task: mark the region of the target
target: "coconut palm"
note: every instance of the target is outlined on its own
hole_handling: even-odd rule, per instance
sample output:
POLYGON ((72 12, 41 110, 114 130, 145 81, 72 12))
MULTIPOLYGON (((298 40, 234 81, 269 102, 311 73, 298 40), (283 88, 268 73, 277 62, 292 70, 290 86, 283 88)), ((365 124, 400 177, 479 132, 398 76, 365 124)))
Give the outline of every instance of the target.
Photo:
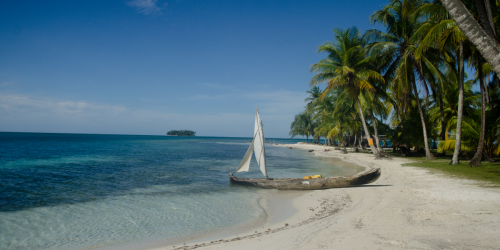
POLYGON ((498 56, 500 53, 500 45, 486 33, 484 29, 482 28, 462 2, 461 0, 440 0, 450 14, 453 19, 464 33, 466 37, 470 40, 493 69, 497 75, 500 75, 500 57, 498 56))
POLYGON ((302 112, 295 116, 295 118, 290 127, 290 131, 289 134, 293 139, 293 137, 298 135, 302 136, 306 136, 306 140, 308 144, 308 137, 314 133, 314 125, 311 113, 306 110, 306 111, 302 112))
POLYGON ((313 119, 317 122, 317 126, 314 131, 315 132, 315 136, 319 137, 323 136, 325 139, 325 144, 329 145, 329 141, 334 138, 328 137, 328 134, 331 130, 335 126, 331 117, 332 113, 334 109, 334 103, 335 97, 330 93, 325 95, 321 98, 319 97, 321 94, 320 88, 316 86, 313 88, 318 95, 318 98, 315 99, 313 110, 312 110, 314 114, 313 119))
MULTIPOLYGON (((415 9, 422 4, 420 0, 392 0, 389 4, 385 6, 380 10, 371 15, 370 19, 372 23, 381 23, 386 26, 387 32, 385 33, 375 29, 370 30, 365 33, 365 37, 370 43, 370 53, 374 55, 392 56, 393 60, 389 62, 384 74, 392 78, 390 85, 395 100, 399 102, 403 112, 408 115, 411 108, 415 106, 410 104, 412 99, 417 101, 416 107, 419 111, 423 134, 426 157, 428 159, 434 158, 430 150, 426 125, 417 87, 417 81, 422 83, 427 96, 428 92, 426 74, 427 71, 435 71, 433 64, 421 63, 422 58, 417 58, 416 52, 418 44, 411 40, 412 35, 421 26, 420 16, 414 14, 415 9)), ((432 62, 431 58, 426 61, 432 62)))
MULTIPOLYGON (((423 32, 416 32, 419 33, 426 33, 425 37, 422 41, 419 49, 425 50, 430 46, 438 47, 440 51, 443 51, 444 47, 456 47, 458 40, 461 46, 463 45, 468 50, 470 50, 469 64, 476 70, 476 78, 481 86, 481 99, 486 96, 488 96, 488 88, 484 89, 485 85, 484 76, 488 74, 491 70, 488 64, 484 64, 484 59, 477 50, 470 42, 447 13, 443 13, 443 7, 439 5, 433 5, 433 11, 437 10, 440 12, 434 20, 434 23, 428 22, 425 24, 430 28, 423 32)), ((485 130, 485 114, 484 107, 482 107, 481 118, 481 129, 479 143, 475 156, 468 166, 480 166, 480 162, 482 154, 485 130)), ((470 13, 478 19, 482 19, 481 24, 490 27, 489 23, 484 23, 486 16, 485 10, 483 5, 483 1, 475 1, 480 5, 472 6, 474 10, 477 10, 477 14, 473 11, 470 13)), ((452 164, 457 164, 461 140, 461 123, 457 123, 457 130, 455 150, 454 155, 452 160, 452 164)), ((475 5, 470 1, 465 1, 470 5, 475 5)), ((462 48, 460 54, 461 56, 464 52, 462 48)), ((459 64, 462 65, 462 59, 459 64)), ((422 27, 419 31, 423 31, 422 27)), ((463 79, 463 75, 459 78, 463 79)))
MULTIPOLYGON (((375 90, 369 80, 384 82, 383 77, 377 72, 369 68, 369 62, 374 59, 365 56, 366 52, 363 41, 360 36, 357 27, 345 30, 339 29, 333 29, 336 42, 327 42, 318 47, 318 52, 328 52, 327 58, 311 66, 311 71, 319 73, 310 80, 310 85, 314 86, 327 81, 328 84, 324 92, 343 87, 346 94, 356 102, 366 137, 370 140, 371 138, 359 99, 359 96, 362 92, 375 90)), ((379 156, 379 152, 375 146, 371 145, 370 147, 374 155, 379 156)))
MULTIPOLYGON (((446 122, 446 140, 439 142, 438 152, 444 152, 444 150, 448 150, 461 151, 467 154, 475 150, 478 142, 480 128, 480 124, 476 121, 480 119, 480 113, 476 112, 479 102, 478 95, 472 92, 473 80, 465 82, 462 106, 464 112, 468 116, 464 116, 461 122, 462 126, 460 143, 457 143, 457 130, 453 129, 457 127, 459 120, 458 116, 459 112, 459 106, 460 98, 458 93, 460 92, 458 84, 450 84, 445 92, 443 104, 444 106, 444 118, 446 122)), ((431 111, 431 116, 434 114, 431 111)))
POLYGON ((469 167, 477 167, 481 166, 481 160, 483 155, 484 139, 485 141, 486 120, 485 93, 484 76, 483 65, 484 59, 476 50, 474 54, 474 59, 476 59, 472 61, 476 69, 477 78, 479 81, 481 97, 481 122, 480 135, 476 153, 472 159, 469 163, 469 167))
POLYGON ((307 91, 306 93, 310 94, 309 95, 305 100, 307 102, 306 109, 312 111, 313 111, 318 102, 320 97, 322 93, 321 89, 317 86, 314 86, 314 87, 307 91))
MULTIPOLYGON (((408 113, 403 116, 401 120, 395 128, 393 137, 391 143, 401 148, 401 154, 410 154, 409 148, 415 146, 421 148, 425 147, 424 132, 423 127, 421 121, 420 113, 415 106, 410 108, 408 113)), ((426 112, 424 115, 424 120, 427 125, 430 125, 429 118, 426 112)), ((427 134, 430 134, 430 126, 425 126, 427 134)), ((416 101, 412 101, 411 105, 413 106, 418 105, 416 101)))
POLYGON ((500 90, 498 87, 494 87, 491 92, 490 99, 490 106, 486 110, 486 125, 484 146, 483 155, 485 156, 486 160, 493 161, 492 156, 500 154, 500 90))

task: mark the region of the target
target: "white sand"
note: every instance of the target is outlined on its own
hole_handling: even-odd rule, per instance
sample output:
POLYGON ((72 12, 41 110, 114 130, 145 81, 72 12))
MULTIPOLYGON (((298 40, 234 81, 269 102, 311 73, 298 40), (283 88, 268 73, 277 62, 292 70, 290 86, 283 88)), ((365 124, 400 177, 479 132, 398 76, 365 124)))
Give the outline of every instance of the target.
POLYGON ((425 169, 400 166, 407 160, 398 158, 377 160, 370 154, 341 154, 337 151, 323 151, 327 147, 315 145, 289 145, 295 150, 313 149, 316 155, 336 157, 363 166, 367 166, 373 163, 382 169, 382 175, 375 183, 358 187, 311 191, 293 199, 292 203, 298 212, 283 221, 279 219, 244 234, 236 235, 220 240, 192 243, 180 246, 168 246, 157 249, 237 249, 241 250, 288 249, 452 249, 500 249, 500 191, 495 188, 480 187, 479 182, 452 178, 437 174, 430 173, 425 169))

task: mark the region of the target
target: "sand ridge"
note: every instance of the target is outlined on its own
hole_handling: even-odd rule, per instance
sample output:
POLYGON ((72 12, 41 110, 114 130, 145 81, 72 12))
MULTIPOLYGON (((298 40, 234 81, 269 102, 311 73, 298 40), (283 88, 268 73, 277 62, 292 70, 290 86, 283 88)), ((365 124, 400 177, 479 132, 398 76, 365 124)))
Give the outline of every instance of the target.
POLYGON ((349 162, 368 167, 373 164, 382 169, 382 176, 374 183, 358 187, 317 190, 305 193, 292 201, 293 206, 299 211, 283 222, 265 225, 245 234, 217 240, 184 245, 162 247, 158 249, 260 249, 399 249, 403 248, 414 249, 500 249, 500 193, 500 189, 480 187, 476 181, 452 178, 437 174, 431 174, 425 169, 400 166, 409 161, 402 158, 376 159, 371 154, 340 154, 337 150, 325 151, 333 148, 311 144, 287 145, 294 150, 314 150, 312 154, 325 157, 336 157, 349 162))

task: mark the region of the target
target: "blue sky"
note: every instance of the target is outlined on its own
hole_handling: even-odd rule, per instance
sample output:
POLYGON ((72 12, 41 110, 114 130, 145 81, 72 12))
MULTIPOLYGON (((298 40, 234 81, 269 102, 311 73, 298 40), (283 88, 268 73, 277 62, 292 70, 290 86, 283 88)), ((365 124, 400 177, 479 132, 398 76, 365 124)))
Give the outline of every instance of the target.
POLYGON ((357 26, 361 31, 375 27, 368 20, 369 15, 384 5, 387 1, 252 1, 127 0, 105 1, 0 1, 0 131, 30 132, 140 134, 161 135, 172 129, 191 129, 201 136, 252 136, 255 107, 259 108, 267 137, 287 138, 293 116, 303 110, 309 81, 313 74, 309 72, 309 67, 323 58, 324 54, 316 53, 317 46, 333 38, 332 28, 357 26))

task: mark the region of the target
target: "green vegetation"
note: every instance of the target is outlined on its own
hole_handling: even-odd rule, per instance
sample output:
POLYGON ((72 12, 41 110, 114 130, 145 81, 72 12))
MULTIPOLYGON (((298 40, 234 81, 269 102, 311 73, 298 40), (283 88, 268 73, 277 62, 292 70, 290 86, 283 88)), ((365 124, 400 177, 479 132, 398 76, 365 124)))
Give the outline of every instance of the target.
POLYGON ((307 112, 303 112, 297 115, 296 115, 294 120, 291 125, 291 130, 289 134, 292 138, 297 135, 305 135, 308 143, 309 141, 309 136, 313 134, 313 127, 311 114, 307 112))
POLYGON ((166 133, 168 134, 165 135, 172 136, 195 136, 196 132, 188 130, 172 130, 166 133))
MULTIPOLYGON (((485 182, 480 184, 489 187, 500 187, 500 158, 495 158, 493 162, 482 162, 482 166, 479 168, 473 168, 469 167, 470 159, 470 155, 461 155, 460 163, 456 165, 451 165, 450 162, 452 159, 453 151, 446 151, 447 155, 437 154, 436 150, 432 150, 432 153, 436 154, 436 158, 431 160, 425 159, 425 151, 416 152, 412 150, 411 155, 404 158, 410 159, 413 162, 402 164, 404 166, 420 167, 428 169, 432 172, 444 174, 453 177, 469 179, 474 180, 483 181, 485 182)), ((388 150, 387 154, 392 157, 400 157, 400 153, 394 153, 388 150)), ((351 152, 354 154, 366 154, 370 151, 361 151, 359 152, 351 152)))
MULTIPOLYGON (((365 147, 370 139, 374 138, 374 146, 370 147, 372 154, 379 156, 388 154, 381 148, 380 143, 389 140, 399 156, 424 155, 426 159, 450 159, 452 165, 461 166, 460 159, 471 159, 468 165, 474 167, 494 165, 484 163, 485 160, 492 162, 500 153, 500 82, 493 68, 460 29, 440 1, 400 0, 391 0, 368 18, 371 22, 383 25, 385 30, 370 29, 362 33, 355 27, 344 29, 333 29, 334 41, 328 41, 318 47, 318 53, 325 53, 324 59, 312 65, 310 70, 316 74, 311 80, 305 110, 296 116, 291 126, 290 136, 303 135, 318 143, 324 138, 325 144, 347 147, 365 147), (479 85, 480 91, 473 91, 474 85, 479 85), (465 67, 473 73, 467 77, 465 67), (326 87, 322 90, 317 86, 324 83, 326 87), (437 142, 437 151, 431 147, 437 142)), ((495 34, 492 38, 498 42, 500 35, 500 2, 491 1, 491 9, 478 13, 478 3, 483 7, 485 1, 461 1, 476 20, 484 27, 487 19, 495 34)))
POLYGON ((500 187, 500 163, 483 162, 481 168, 472 168, 468 166, 468 162, 462 162, 456 165, 449 165, 450 160, 423 160, 410 163, 402 164, 406 166, 410 166, 421 167, 436 170, 441 173, 452 176, 482 181, 487 181, 492 183, 496 187, 500 187))

